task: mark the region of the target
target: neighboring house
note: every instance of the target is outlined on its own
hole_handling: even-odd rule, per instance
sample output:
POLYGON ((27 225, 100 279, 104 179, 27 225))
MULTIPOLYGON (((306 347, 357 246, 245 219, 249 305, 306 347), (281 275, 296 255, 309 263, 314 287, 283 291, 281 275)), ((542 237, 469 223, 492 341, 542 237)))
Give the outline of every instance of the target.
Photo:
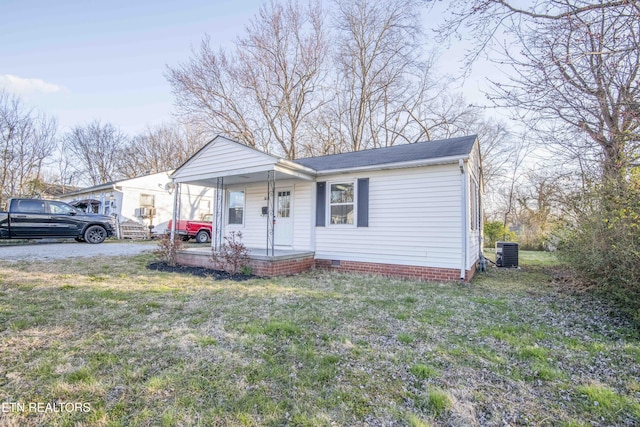
POLYGON ((56 184, 39 181, 34 186, 32 192, 35 197, 45 199, 51 199, 58 198, 63 195, 70 192, 78 190, 78 187, 71 186, 67 185, 56 184))
MULTIPOLYGON (((130 221, 153 227, 152 231, 157 234, 164 233, 173 214, 174 188, 168 171, 129 179, 125 179, 78 190, 58 196, 58 199, 71 204, 85 211, 115 216, 119 223, 130 221)), ((203 214, 211 213, 213 193, 210 188, 188 185, 181 188, 180 207, 179 217, 185 219, 200 219, 203 214)))
POLYGON ((3 194, 10 197, 0 199, 0 211, 4 210, 8 210, 7 204, 10 198, 14 197, 27 198, 52 199, 57 199, 62 195, 76 190, 79 188, 73 186, 50 183, 45 182, 39 179, 36 179, 29 182, 25 190, 16 194, 3 194))
MULTIPOLYGON (((299 260, 299 267, 257 267, 264 274, 296 272, 313 265, 344 270, 426 279, 455 280, 472 278, 481 253, 482 219, 481 211, 482 191, 481 161, 478 141, 476 135, 437 141, 410 144, 290 161, 264 153, 220 136, 216 137, 174 172, 171 177, 178 186, 186 184, 217 188, 213 209, 215 234, 211 246, 219 246, 230 232, 241 230, 244 244, 251 249, 252 259, 282 261, 287 265, 299 260)), ((205 265, 204 252, 198 260, 195 252, 186 250, 179 259, 184 264, 205 265)))

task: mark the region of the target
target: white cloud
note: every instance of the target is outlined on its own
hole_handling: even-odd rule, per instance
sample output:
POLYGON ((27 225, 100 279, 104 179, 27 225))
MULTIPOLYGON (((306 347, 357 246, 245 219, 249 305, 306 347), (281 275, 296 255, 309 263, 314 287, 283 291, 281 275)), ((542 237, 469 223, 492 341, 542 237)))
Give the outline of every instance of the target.
POLYGON ((62 91, 62 87, 52 83, 46 82, 40 79, 24 78, 8 74, 0 75, 0 88, 3 88, 10 92, 21 95, 25 95, 37 93, 54 93, 62 91))

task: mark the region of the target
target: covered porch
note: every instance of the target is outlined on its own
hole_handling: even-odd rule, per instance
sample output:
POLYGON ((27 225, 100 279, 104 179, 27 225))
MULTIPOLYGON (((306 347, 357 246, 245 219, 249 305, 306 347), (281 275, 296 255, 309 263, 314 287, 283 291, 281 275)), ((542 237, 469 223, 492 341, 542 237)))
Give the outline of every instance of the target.
POLYGON ((242 233, 242 243, 250 249, 250 266, 255 274, 266 276, 274 275, 287 267, 291 269, 282 274, 299 272, 312 266, 314 257, 311 241, 309 206, 310 190, 315 177, 315 171, 295 163, 262 152, 219 136, 203 148, 171 175, 175 188, 173 229, 177 223, 176 212, 179 212, 180 188, 181 184, 193 184, 208 187, 213 190, 211 248, 194 248, 181 251, 177 259, 181 264, 207 267, 211 267, 209 258, 213 249, 218 250, 232 233, 242 233), (294 199, 296 190, 307 198, 298 202, 299 211, 294 215, 295 206, 294 199))

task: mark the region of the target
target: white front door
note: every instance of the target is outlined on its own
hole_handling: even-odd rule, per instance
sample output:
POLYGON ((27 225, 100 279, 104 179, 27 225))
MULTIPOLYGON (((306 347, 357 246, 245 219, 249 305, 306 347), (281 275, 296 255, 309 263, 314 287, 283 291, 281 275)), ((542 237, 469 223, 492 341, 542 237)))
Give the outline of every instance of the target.
POLYGON ((274 229, 274 234, 275 246, 292 246, 293 242, 293 217, 292 188, 278 188, 276 191, 276 199, 275 203, 276 213, 276 221, 274 229))

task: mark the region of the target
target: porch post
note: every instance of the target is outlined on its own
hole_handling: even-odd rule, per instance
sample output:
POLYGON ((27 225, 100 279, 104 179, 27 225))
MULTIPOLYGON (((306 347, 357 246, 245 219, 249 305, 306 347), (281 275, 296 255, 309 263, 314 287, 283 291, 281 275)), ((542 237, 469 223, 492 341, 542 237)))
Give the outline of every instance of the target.
POLYGON ((224 211, 224 186, 223 177, 218 177, 216 180, 216 184, 214 205, 212 245, 214 251, 218 251, 222 244, 222 240, 224 219, 223 215, 224 211))
POLYGON ((170 232, 170 244, 171 248, 173 248, 176 231, 177 223, 179 216, 178 209, 179 211, 179 202, 180 184, 173 181, 173 203, 172 222, 170 232))
POLYGON ((267 246, 266 251, 267 256, 269 256, 269 250, 271 250, 271 256, 275 255, 274 254, 274 239, 275 233, 274 233, 276 221, 276 213, 275 208, 276 204, 275 199, 275 171, 271 169, 268 173, 267 206, 268 206, 267 225, 267 246))
POLYGON ((212 213, 211 222, 211 226, 210 245, 213 250, 215 250, 216 234, 216 210, 217 206, 216 202, 217 198, 217 192, 216 188, 212 188, 211 215, 212 213))

